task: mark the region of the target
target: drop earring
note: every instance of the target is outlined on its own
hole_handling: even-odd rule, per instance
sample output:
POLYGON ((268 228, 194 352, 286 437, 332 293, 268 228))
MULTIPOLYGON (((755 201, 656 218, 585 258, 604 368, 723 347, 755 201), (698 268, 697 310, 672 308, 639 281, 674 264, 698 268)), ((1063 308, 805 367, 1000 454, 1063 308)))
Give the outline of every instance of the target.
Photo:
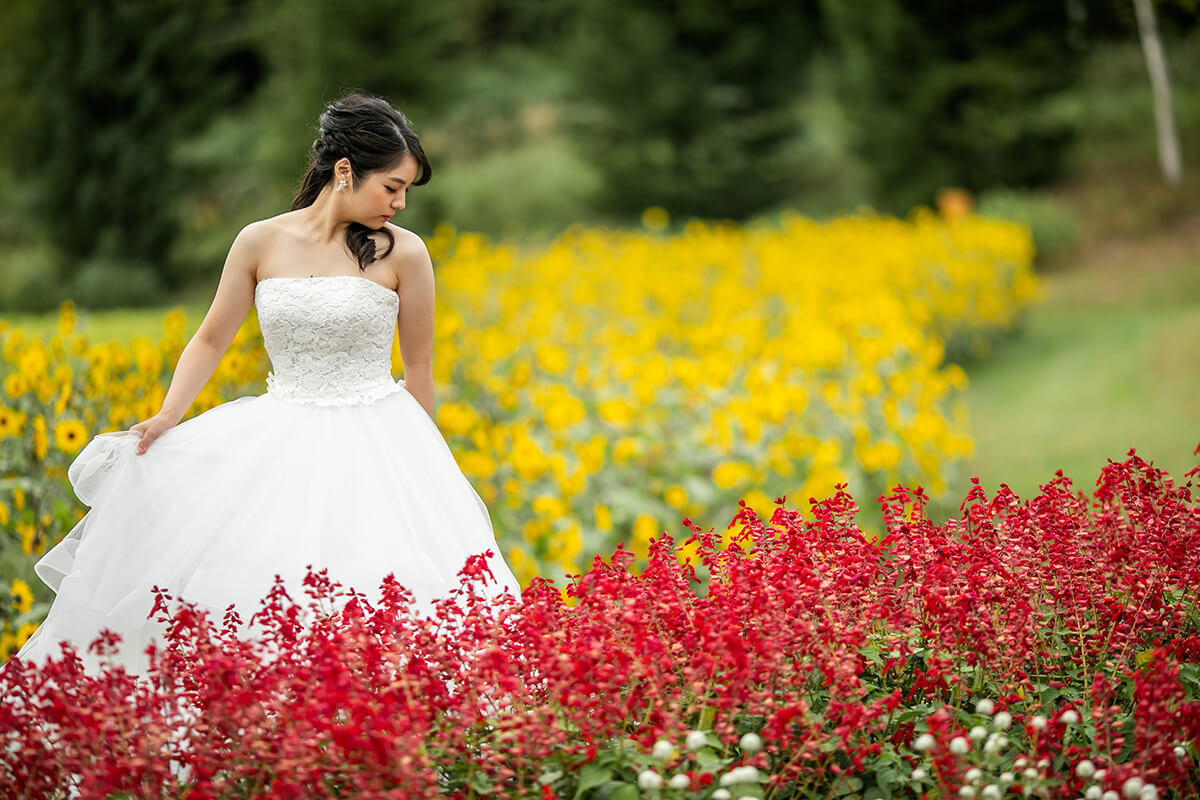
POLYGON ((340 191, 346 187, 347 183, 346 179, 341 179, 337 185, 335 190, 340 191))

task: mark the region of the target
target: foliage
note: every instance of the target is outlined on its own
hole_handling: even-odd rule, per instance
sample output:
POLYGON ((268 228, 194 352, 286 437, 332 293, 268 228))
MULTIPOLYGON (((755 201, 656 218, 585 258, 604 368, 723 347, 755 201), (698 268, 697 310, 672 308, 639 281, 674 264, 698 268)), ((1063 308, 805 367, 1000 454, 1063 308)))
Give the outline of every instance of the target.
POLYGON ((973 192, 996 186, 1034 187, 1058 177, 1075 131, 1046 111, 1053 100, 1076 83, 1083 52, 1069 42, 1069 4, 1028 0, 1004 3, 1002 13, 979 13, 978 8, 946 0, 914 4, 888 0, 872 4, 869 14, 856 3, 822 2, 830 37, 841 56, 840 73, 847 111, 853 123, 855 147, 874 174, 876 199, 886 210, 903 211, 914 205, 930 203, 938 188, 959 185, 973 192))
POLYGON ((1068 206, 1049 195, 1000 188, 986 193, 979 198, 977 213, 981 216, 1005 219, 1027 226, 1030 230, 1039 259, 1043 259, 1076 243, 1080 237, 1080 221, 1068 206))
MULTIPOLYGON (((663 524, 687 516, 712 523, 743 498, 764 514, 776 495, 820 496, 846 480, 874 495, 896 481, 921 482, 943 495, 955 463, 971 453, 960 368, 942 363, 948 341, 961 348, 1012 326, 1035 292, 1028 232, 1017 225, 974 218, 942 220, 925 213, 908 222, 870 216, 841 218, 822 224, 791 216, 772 226, 688 226, 681 234, 579 228, 537 249, 444 231, 429 242, 439 264, 433 375, 440 388, 436 420, 463 470, 488 505, 507 559, 524 585, 536 574, 578 573, 582 560, 624 541, 640 556, 663 524)), ((79 443, 41 448, 38 431, 76 420, 88 434, 127 427, 157 412, 184 342, 182 313, 168 313, 160 340, 140 336, 127 344, 92 342, 77 332, 74 308, 65 306, 58 335, 38 340, 18 329, 0 330, 4 427, 0 431, 0 502, 12 506, 15 487, 24 491, 25 508, 0 527, 12 561, 4 571, 46 591, 32 575, 32 561, 66 532, 77 509, 64 473, 79 443)), ((240 332, 192 409, 198 413, 239 395, 260 393, 268 360, 253 316, 240 332)), ((658 209, 646 217, 657 228, 667 222, 658 209)))
MULTIPOLYGON (((240 82, 255 79, 255 58, 239 35, 242 7, 229 1, 174 5, 166 16, 158 6, 136 3, 100 4, 72 1, 49 3, 19 2, 8 24, 0 28, 1 41, 16 68, 2 106, 11 127, 5 135, 13 151, 12 161, 31 196, 28 222, 57 247, 58 300, 97 284, 108 286, 106 301, 146 300, 177 279, 165 258, 176 233, 174 198, 190 184, 185 171, 168 163, 171 145, 205 124, 207 117, 246 92, 240 82), (124 269, 138 290, 128 297, 112 296, 113 287, 125 284, 124 269)), ((46 297, 45 287, 32 295, 46 297)))
POLYGON ((887 536, 872 540, 855 523, 856 504, 844 491, 814 504, 809 522, 780 499, 768 523, 745 507, 733 518, 733 542, 685 520, 699 560, 684 562, 672 536, 656 537, 645 569, 634 575, 631 554, 620 549, 569 583, 570 606, 545 579, 535 579, 519 602, 488 605, 477 590, 487 568, 479 555, 464 564, 462 588, 428 618, 411 613, 411 595, 389 578, 377 608, 319 573, 306 580, 307 603, 296 603, 278 583, 247 627, 233 608, 220 623, 160 590, 155 618, 165 627, 144 679, 102 664, 119 642, 104 635, 83 655, 64 643, 64 655, 41 665, 12 660, 0 673, 0 783, 7 797, 79 796, 334 797, 349 796, 579 798, 728 798, 923 797, 1097 797, 1105 790, 1130 798, 1189 797, 1200 779, 1200 505, 1191 490, 1133 455, 1104 467, 1091 500, 1060 476, 1030 500, 972 489, 958 518, 937 525, 925 516, 925 494, 899 488, 882 500, 887 536))
POLYGON ((778 203, 791 192, 797 172, 804 174, 804 165, 789 161, 788 145, 797 133, 792 103, 805 82, 805 70, 822 30, 814 3, 752 0, 731 5, 720 0, 682 0, 653 4, 616 0, 594 0, 579 4, 566 54, 580 95, 594 110, 574 117, 581 145, 602 171, 603 191, 601 201, 606 209, 630 217, 648 205, 661 205, 684 217, 741 219, 778 203))

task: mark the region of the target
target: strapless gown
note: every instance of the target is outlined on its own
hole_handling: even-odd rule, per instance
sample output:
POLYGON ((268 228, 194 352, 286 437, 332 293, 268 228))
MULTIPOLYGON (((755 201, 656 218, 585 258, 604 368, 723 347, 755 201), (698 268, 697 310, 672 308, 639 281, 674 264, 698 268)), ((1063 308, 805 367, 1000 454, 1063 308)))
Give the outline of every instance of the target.
POLYGON ((231 603, 248 621, 279 574, 293 599, 305 599, 301 581, 308 565, 328 569, 330 577, 377 600, 381 581, 389 572, 416 597, 414 608, 422 613, 460 584, 458 574, 468 556, 492 551, 487 563, 497 579, 485 592, 520 596, 520 586, 500 553, 486 506, 457 465, 440 431, 402 382, 392 378, 390 356, 399 304, 397 293, 362 276, 264 279, 255 288, 255 304, 271 368, 265 394, 238 398, 185 421, 163 434, 142 456, 135 455, 138 436, 128 431, 96 435, 71 465, 67 474, 79 499, 91 508, 74 529, 36 564, 36 573, 56 594, 47 617, 15 657, 38 660, 59 652, 61 640, 73 643, 80 655, 103 628, 121 634, 123 644, 116 660, 137 674, 146 671, 144 649, 162 630, 150 619, 154 585, 212 612, 217 622, 231 603))

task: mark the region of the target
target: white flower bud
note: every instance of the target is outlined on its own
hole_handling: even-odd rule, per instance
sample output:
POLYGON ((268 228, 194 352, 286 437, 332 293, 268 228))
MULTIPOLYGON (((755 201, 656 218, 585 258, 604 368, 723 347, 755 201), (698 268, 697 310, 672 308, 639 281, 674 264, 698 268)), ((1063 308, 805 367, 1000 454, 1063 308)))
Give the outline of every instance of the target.
POLYGON ((1023 776, 1027 779, 1032 780, 1037 778, 1039 774, 1038 770, 1033 767, 1027 767, 1023 772, 1023 776))
POLYGON ((686 737, 685 743, 688 750, 697 750, 706 746, 708 741, 706 732, 693 730, 688 733, 686 737))
POLYGON ((1068 709, 1062 713, 1059 720, 1065 724, 1077 724, 1080 720, 1078 713, 1072 709, 1068 709))
POLYGON ((1126 800, 1137 800, 1144 785, 1144 781, 1139 777, 1135 776, 1126 780, 1122 788, 1122 793, 1126 800))
POLYGON ((1030 726, 1039 731, 1045 729, 1047 722, 1046 718, 1041 715, 1034 715, 1030 720, 1030 726))
POLYGON ((986 729, 981 726, 973 726, 968 734, 969 738, 975 741, 979 741, 986 738, 988 734, 986 729))
POLYGON ((1181 746, 1174 746, 1174 753, 1176 757, 1182 759, 1186 753, 1185 749, 1181 746))
POLYGON ((649 790, 660 789, 663 783, 662 778, 658 773, 650 769, 646 769, 639 774, 637 783, 639 788, 643 790, 649 790))
POLYGON ((978 782, 982 777, 982 770, 977 767, 973 767, 964 774, 967 781, 974 782, 978 782))
POLYGON ((731 796, 730 792, 726 789, 720 788, 711 793, 711 800, 730 800, 731 796))
POLYGON ((739 741, 739 748, 745 753, 753 755, 761 751, 763 747, 763 742, 758 734, 751 732, 743 735, 739 741))
POLYGON ((967 739, 961 736, 956 736, 950 741, 949 746, 950 751, 957 755, 964 755, 970 751, 970 744, 967 739))
POLYGON ((914 743, 914 749, 923 752, 930 750, 935 746, 936 740, 930 733, 924 733, 917 737, 914 743))
POLYGON ((1104 769, 1100 769, 1095 772, 1094 779, 1097 782, 1101 782, 1106 775, 1108 771, 1104 769))
POLYGON ((1001 773, 999 777, 999 782, 1002 786, 1006 786, 1012 784, 1015 779, 1013 773, 1006 771, 1001 773))
POLYGON ((1084 759, 1077 764, 1075 770, 1076 775, 1080 778, 1086 780, 1092 777, 1095 773, 1095 764, 1090 760, 1084 759))
POLYGON ((977 795, 975 789, 970 786, 962 786, 958 793, 960 797, 965 798, 973 798, 977 795))
POLYGON ((975 710, 977 714, 990 715, 994 712, 994 702, 990 699, 985 698, 978 701, 975 710))
POLYGON ((1018 768, 1022 768, 1026 765, 1027 761, 1027 757, 1022 754, 1016 757, 1013 762, 1014 766, 1018 768))
POLYGON ((1012 723, 1012 715, 1006 711, 1001 711, 994 716, 993 722, 996 727, 1001 730, 1008 730, 1012 723))
POLYGON ((1037 767, 1043 770, 1049 767, 1050 763, 1049 759, 1044 758, 1037 761, 1037 767))
POLYGON ((1114 790, 1108 790, 1103 793, 1100 800, 1120 800, 1119 794, 1114 790))
POLYGON ((1102 793, 1101 787, 1094 785, 1088 788, 1084 796, 1085 800, 1100 800, 1102 793))
POLYGON ((689 788, 691 784, 690 778, 685 774, 676 774, 669 780, 668 784, 671 789, 682 790, 689 788))
POLYGON ((916 781, 923 781, 928 778, 928 772, 924 768, 919 767, 912 769, 911 776, 911 780, 916 781))
POLYGON ((989 784, 983 788, 980 795, 983 800, 1001 800, 1003 793, 999 786, 995 784, 989 784))
POLYGON ((654 745, 651 753, 654 758, 661 760, 669 760, 673 756, 675 748, 668 740, 660 739, 654 745))
POLYGON ((1158 800, 1158 792, 1156 786, 1149 783, 1143 786, 1139 794, 1139 800, 1158 800))

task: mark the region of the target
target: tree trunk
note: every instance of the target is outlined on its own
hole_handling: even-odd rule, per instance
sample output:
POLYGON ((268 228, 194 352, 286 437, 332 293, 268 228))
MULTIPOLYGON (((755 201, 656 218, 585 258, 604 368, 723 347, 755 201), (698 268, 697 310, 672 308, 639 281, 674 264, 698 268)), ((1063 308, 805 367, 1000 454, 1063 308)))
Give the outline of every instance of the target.
POLYGON ((1153 93, 1159 160, 1166 182, 1172 186, 1178 186, 1182 179, 1182 162, 1172 106, 1169 78, 1164 54, 1158 34, 1152 0, 1133 0, 1145 59, 1153 93))

